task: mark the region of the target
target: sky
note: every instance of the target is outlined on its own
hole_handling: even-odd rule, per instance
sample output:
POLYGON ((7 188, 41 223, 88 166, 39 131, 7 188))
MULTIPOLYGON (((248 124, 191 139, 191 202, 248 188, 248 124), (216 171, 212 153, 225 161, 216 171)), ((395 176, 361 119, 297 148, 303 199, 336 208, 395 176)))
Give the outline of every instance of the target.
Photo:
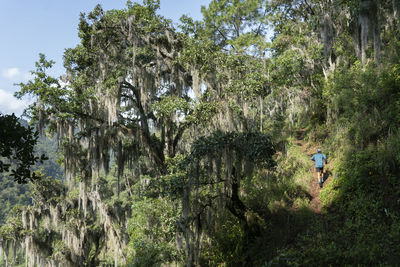
MULTIPOLYGON (((12 94, 20 88, 15 83, 27 82, 31 77, 30 73, 35 67, 35 63, 39 58, 39 53, 45 54, 47 59, 55 60, 56 64, 50 74, 57 78, 63 74, 62 56, 66 48, 74 47, 79 43, 78 30, 79 16, 81 12, 88 13, 99 3, 105 10, 126 8, 126 0, 25 0, 0 0, 0 113, 5 114, 15 113, 19 117, 23 110, 32 100, 28 98, 21 100, 16 99, 12 94)), ((160 7, 159 14, 177 23, 183 14, 188 15, 197 20, 201 19, 201 6, 207 6, 212 0, 160 0, 160 7)), ((141 0, 132 2, 142 3, 141 0)))

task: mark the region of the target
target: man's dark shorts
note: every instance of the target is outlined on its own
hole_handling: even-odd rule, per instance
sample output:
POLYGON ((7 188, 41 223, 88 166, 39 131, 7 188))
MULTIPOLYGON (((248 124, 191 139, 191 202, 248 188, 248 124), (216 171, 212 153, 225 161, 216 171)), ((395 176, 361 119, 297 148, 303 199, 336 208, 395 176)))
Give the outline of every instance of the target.
POLYGON ((321 168, 316 167, 316 172, 322 172, 323 171, 323 167, 319 167, 321 168))

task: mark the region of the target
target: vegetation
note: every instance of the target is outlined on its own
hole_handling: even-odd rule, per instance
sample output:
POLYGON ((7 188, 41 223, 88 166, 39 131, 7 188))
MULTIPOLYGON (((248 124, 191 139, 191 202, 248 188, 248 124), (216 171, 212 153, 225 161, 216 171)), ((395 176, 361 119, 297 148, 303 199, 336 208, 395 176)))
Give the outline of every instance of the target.
POLYGON ((112 264, 119 266, 156 266, 162 264, 184 266, 290 266, 395 265, 399 262, 400 212, 399 200, 400 139, 400 56, 400 2, 396 0, 299 1, 277 0, 213 0, 208 7, 202 7, 203 20, 197 22, 184 15, 177 30, 169 20, 157 15, 158 0, 146 0, 142 5, 128 1, 126 9, 104 11, 98 4, 91 13, 81 15, 79 27, 80 45, 64 50, 65 75, 59 78, 48 77, 47 70, 54 63, 41 54, 32 81, 20 84, 19 97, 29 93, 38 100, 28 111, 38 128, 56 136, 66 174, 62 181, 36 173, 42 178, 32 182, 32 204, 14 209, 0 231, 3 262, 21 263, 24 256, 28 266, 98 266, 112 264), (324 189, 313 190, 316 183, 309 158, 317 146, 328 152, 329 164, 324 189))
POLYGON ((0 173, 6 172, 10 172, 10 176, 18 183, 27 183, 28 179, 33 180, 38 178, 34 173, 30 171, 30 167, 39 162, 44 163, 42 162, 48 158, 43 154, 39 157, 34 154, 34 147, 38 138, 38 132, 34 132, 32 127, 23 127, 14 114, 11 115, 0 115, 0 123, 2 126, 0 133, 0 173))

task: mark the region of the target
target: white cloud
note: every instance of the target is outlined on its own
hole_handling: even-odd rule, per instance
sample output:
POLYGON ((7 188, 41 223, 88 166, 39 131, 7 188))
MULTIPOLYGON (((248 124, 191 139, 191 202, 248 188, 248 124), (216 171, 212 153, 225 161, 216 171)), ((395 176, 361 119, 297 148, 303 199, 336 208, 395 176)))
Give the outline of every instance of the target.
POLYGON ((14 68, 10 68, 3 70, 2 75, 3 73, 3 76, 9 79, 12 79, 20 76, 21 75, 21 71, 16 67, 12 67, 14 68))
POLYGON ((33 79, 33 75, 29 72, 22 72, 19 68, 15 67, 12 68, 4 69, 1 74, 2 74, 2 77, 15 82, 25 82, 29 80, 33 79))
POLYGON ((8 114, 15 113, 16 116, 20 116, 25 108, 27 108, 30 103, 32 103, 32 101, 24 99, 20 100, 14 97, 13 94, 4 90, 0 89, 0 112, 4 114, 8 114))

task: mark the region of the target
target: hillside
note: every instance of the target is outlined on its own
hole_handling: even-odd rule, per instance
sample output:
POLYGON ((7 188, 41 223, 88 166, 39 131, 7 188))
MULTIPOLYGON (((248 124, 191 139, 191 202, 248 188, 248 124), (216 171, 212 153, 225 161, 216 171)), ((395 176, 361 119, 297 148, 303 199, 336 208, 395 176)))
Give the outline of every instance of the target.
MULTIPOLYGON (((5 223, 7 215, 9 215, 14 207, 32 204, 29 184, 19 184, 14 181, 13 177, 9 176, 9 173, 0 173, 0 206, 2 207, 0 210, 0 226, 5 223)), ((44 136, 39 137, 39 138, 35 148, 35 154, 39 156, 45 154, 49 159, 42 163, 37 163, 33 168, 33 170, 40 170, 46 176, 50 176, 61 180, 63 176, 63 170, 57 163, 58 156, 57 153, 57 145, 55 140, 44 136)), ((24 127, 28 127, 28 122, 24 120, 19 121, 24 127)))

